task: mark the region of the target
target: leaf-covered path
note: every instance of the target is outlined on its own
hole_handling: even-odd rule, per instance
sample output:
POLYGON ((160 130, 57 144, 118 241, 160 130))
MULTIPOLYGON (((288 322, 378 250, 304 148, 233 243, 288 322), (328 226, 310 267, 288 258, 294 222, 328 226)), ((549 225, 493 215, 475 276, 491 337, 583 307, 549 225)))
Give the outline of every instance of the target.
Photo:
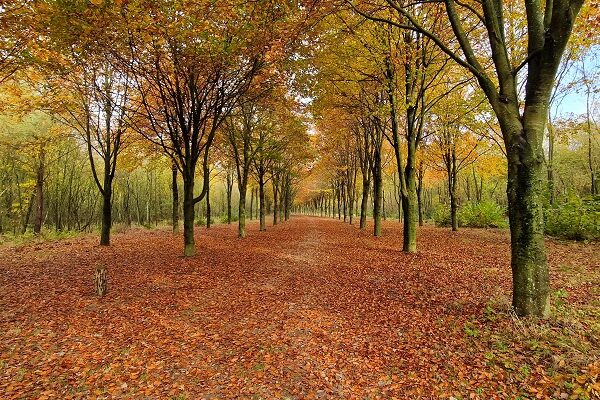
MULTIPOLYGON (((0 398, 93 398, 208 399, 247 398, 266 399, 353 398, 515 398, 517 394, 539 389, 553 360, 536 365, 534 357, 519 350, 517 343, 503 342, 506 350, 493 348, 484 332, 504 329, 512 323, 505 313, 496 319, 489 300, 507 299, 510 293, 508 233, 499 231, 465 230, 455 233, 432 227, 421 228, 418 255, 400 253, 401 229, 397 222, 386 222, 382 239, 336 220, 298 217, 260 234, 255 223, 249 224, 249 236, 243 240, 235 239, 235 226, 220 225, 198 231, 198 256, 184 260, 180 238, 166 231, 135 230, 115 236, 111 248, 98 247, 94 236, 60 242, 0 248, 0 398), (108 267, 109 293, 101 300, 93 294, 92 276, 96 266, 108 267)), ((575 281, 573 267, 581 274, 595 273, 599 264, 597 245, 549 243, 553 284, 569 288, 569 303, 587 305, 598 301, 597 281, 575 281)))

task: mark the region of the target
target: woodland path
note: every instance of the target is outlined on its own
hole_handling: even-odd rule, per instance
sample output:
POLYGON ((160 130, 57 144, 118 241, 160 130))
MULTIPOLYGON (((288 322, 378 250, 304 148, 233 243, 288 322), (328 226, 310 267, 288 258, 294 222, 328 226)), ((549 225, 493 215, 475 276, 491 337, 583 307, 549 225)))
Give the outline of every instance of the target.
MULTIPOLYGON (((197 257, 182 259, 181 238, 165 230, 134 230, 114 235, 112 247, 96 246, 96 236, 15 247, 0 247, 0 399, 35 398, 137 398, 141 399, 316 398, 438 398, 452 395, 479 398, 509 398, 540 378, 534 370, 520 382, 508 369, 490 363, 486 353, 489 344, 468 332, 498 329, 509 318, 490 319, 485 310, 491 298, 496 307, 505 308, 510 291, 508 232, 465 229, 457 233, 426 226, 419 233, 419 253, 411 255, 400 253, 401 227, 397 222, 386 221, 381 239, 335 219, 298 217, 260 233, 256 222, 250 222, 246 240, 235 239, 235 226, 219 225, 197 231, 197 257), (104 299, 95 298, 91 281, 94 269, 103 264, 109 271, 109 292, 104 299)), ((554 282, 565 283, 572 277, 564 265, 590 269, 600 265, 597 245, 551 243, 549 248, 554 282)), ((586 303, 598 297, 593 281, 570 288, 569 302, 586 303)))

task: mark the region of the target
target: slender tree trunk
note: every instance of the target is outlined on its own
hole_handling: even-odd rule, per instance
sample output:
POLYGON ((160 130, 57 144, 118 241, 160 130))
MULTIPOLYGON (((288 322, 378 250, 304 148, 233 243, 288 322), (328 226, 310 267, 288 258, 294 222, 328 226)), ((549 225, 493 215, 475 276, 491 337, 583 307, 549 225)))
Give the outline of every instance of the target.
POLYGON ((381 153, 380 149, 376 149, 374 153, 373 174, 373 208, 374 230, 374 236, 381 236, 382 202, 382 197, 383 191, 382 182, 381 159, 381 153))
POLYGON ((284 217, 285 221, 288 221, 290 217, 290 213, 292 202, 292 193, 291 178, 289 175, 286 181, 285 202, 284 217))
POLYGON ((354 221, 355 207, 356 183, 357 173, 356 163, 354 162, 353 166, 353 170, 350 188, 350 200, 349 198, 350 204, 350 208, 349 212, 350 216, 350 224, 353 224, 354 221))
POLYGON ((34 224, 33 228, 34 234, 39 235, 41 232, 43 222, 44 204, 44 194, 43 187, 45 175, 45 149, 42 147, 40 151, 38 168, 37 169, 35 190, 36 204, 34 220, 34 224))
POLYGON ((250 220, 254 219, 253 218, 254 202, 254 189, 252 186, 251 191, 250 208, 250 220))
POLYGON ((458 209, 457 205, 456 192, 455 177, 451 175, 449 179, 449 191, 450 203, 451 225, 452 231, 458 231, 458 222, 457 213, 458 209))
POLYGON ((284 221, 284 214, 286 203, 285 205, 286 193, 286 181, 285 174, 280 184, 280 188, 279 193, 280 191, 279 208, 279 221, 282 222, 284 221))
POLYGON ((417 192, 418 214, 418 220, 419 226, 423 226, 424 222, 423 213, 424 215, 423 206, 422 195, 424 175, 422 161, 419 165, 419 173, 417 177, 418 178, 417 187, 417 192))
POLYGON ((211 220, 212 216, 210 198, 210 182, 207 182, 206 199, 206 227, 208 230, 211 226, 211 220))
POLYGON ((264 175, 260 173, 259 178, 259 213, 260 227, 260 231, 265 231, 266 229, 266 225, 265 218, 266 220, 265 206, 264 175))
POLYGON ((172 229, 174 234, 179 234, 179 196, 177 180, 177 166, 174 162, 172 165, 172 229))
POLYGON ((347 198, 347 194, 346 185, 342 180, 341 191, 342 200, 343 208, 343 221, 346 222, 347 218, 347 202, 348 204, 347 198))
POLYGON ((272 183, 273 187, 273 201, 274 199, 273 208, 273 225, 277 225, 278 221, 279 205, 278 198, 279 200, 278 186, 274 178, 272 183))
POLYGON ((549 194, 549 202, 551 205, 555 203, 555 193, 554 170, 554 156, 555 134, 554 127, 551 120, 550 113, 548 111, 548 146, 547 169, 548 190, 549 194))
POLYGON ((453 147, 452 150, 447 154, 449 158, 447 167, 448 185, 448 191, 450 202, 451 228, 453 232, 458 230, 458 217, 457 215, 458 209, 456 188, 457 186, 457 172, 456 157, 456 153, 453 147))
POLYGON ((366 229, 367 210, 368 204, 368 195, 370 188, 370 181, 367 176, 363 173, 362 184, 362 195, 360 211, 360 216, 359 229, 366 229))
POLYGON ((386 207, 386 203, 385 190, 382 190, 382 217, 384 221, 387 220, 386 207))
POLYGON ((246 238, 246 203, 247 181, 247 172, 242 172, 246 176, 242 176, 242 178, 239 182, 239 195, 240 197, 238 211, 238 238, 246 238))
POLYGON ((226 179, 227 179, 226 186, 227 208, 227 218, 228 224, 231 224, 232 220, 232 201, 233 181, 233 177, 230 171, 228 169, 226 179))
POLYGON ((132 223, 131 208, 130 200, 131 194, 129 182, 129 176, 127 177, 126 188, 125 205, 126 223, 128 228, 130 228, 132 223))

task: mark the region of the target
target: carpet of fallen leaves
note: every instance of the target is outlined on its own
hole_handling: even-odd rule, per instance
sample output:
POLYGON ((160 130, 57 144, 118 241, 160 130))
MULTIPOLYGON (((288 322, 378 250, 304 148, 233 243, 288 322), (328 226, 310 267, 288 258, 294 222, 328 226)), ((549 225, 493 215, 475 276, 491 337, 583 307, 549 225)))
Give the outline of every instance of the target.
MULTIPOLYGON (((593 397, 597 376, 592 376, 594 350, 574 361, 560 348, 549 346, 542 338, 537 345, 527 343, 541 329, 510 316, 506 303, 510 295, 509 239, 506 231, 464 229, 456 233, 428 226, 419 230, 419 253, 410 255, 401 253, 401 225, 390 220, 384 224, 384 237, 378 238, 336 220, 295 216, 292 220, 259 233, 255 222, 250 222, 248 238, 237 240, 235 226, 219 225, 197 231, 198 256, 183 259, 181 239, 166 230, 134 230, 114 235, 111 247, 96 246, 96 236, 0 248, 0 399, 36 398, 217 399, 240 398, 264 399, 469 398, 485 399, 566 398, 583 389, 593 397), (109 292, 103 299, 93 293, 93 271, 100 265, 108 268, 109 292), (562 374, 570 368, 574 375, 562 374)), ((599 245, 548 241, 555 300, 565 307, 598 311, 599 245)), ((546 323, 544 330, 566 330, 564 321, 546 323)), ((597 335, 584 339, 597 344, 597 335)))

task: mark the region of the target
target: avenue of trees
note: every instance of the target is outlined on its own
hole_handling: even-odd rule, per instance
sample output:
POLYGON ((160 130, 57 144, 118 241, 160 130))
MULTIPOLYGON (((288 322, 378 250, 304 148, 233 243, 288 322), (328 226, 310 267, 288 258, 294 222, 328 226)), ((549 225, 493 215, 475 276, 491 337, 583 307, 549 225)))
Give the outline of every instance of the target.
POLYGON ((111 232, 133 226, 171 225, 174 233, 183 235, 185 257, 196 253, 194 226, 237 222, 239 239, 247 236, 246 220, 258 219, 260 230, 289 219, 292 212, 339 218, 364 230, 370 225, 375 236, 383 235, 382 220, 395 219, 403 224, 403 252, 418 252, 418 226, 430 220, 456 231, 462 226, 510 228, 514 310, 518 315, 547 316, 549 311, 549 277, 543 234, 569 230, 576 213, 580 225, 574 237, 598 239, 598 196, 600 192, 599 77, 598 3, 578 0, 470 1, 293 1, 279 2, 107 0, 34 1, 10 0, 0 4, 0 236, 72 231, 100 231, 100 245, 111 245, 111 232), (574 96, 586 103, 579 111, 567 108, 574 96))

